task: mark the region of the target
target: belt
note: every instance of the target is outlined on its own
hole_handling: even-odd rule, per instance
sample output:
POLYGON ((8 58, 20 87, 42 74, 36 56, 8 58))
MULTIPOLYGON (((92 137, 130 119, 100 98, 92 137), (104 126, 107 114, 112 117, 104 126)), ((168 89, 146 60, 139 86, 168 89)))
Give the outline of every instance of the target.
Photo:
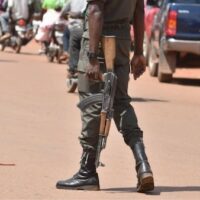
POLYGON ((106 23, 103 25, 103 29, 118 29, 129 28, 130 25, 129 22, 125 21, 127 22, 122 23, 120 22, 121 23, 116 22, 112 23, 106 23))

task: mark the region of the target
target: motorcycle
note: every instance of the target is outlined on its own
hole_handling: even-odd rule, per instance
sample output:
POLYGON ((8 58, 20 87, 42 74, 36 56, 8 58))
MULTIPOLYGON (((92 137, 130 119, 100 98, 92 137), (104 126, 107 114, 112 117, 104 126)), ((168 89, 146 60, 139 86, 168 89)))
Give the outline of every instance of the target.
POLYGON ((61 21, 56 22, 52 27, 50 33, 50 41, 46 48, 46 55, 49 62, 53 62, 56 57, 57 62, 60 63, 62 62, 60 58, 62 56, 63 52, 63 35, 66 24, 66 22, 61 20, 61 21))
MULTIPOLYGON (((0 43, 1 45, 1 51, 5 51, 3 50, 7 47, 11 47, 15 52, 16 53, 20 53, 21 49, 21 47, 26 45, 30 41, 31 41, 34 35, 33 30, 33 28, 31 24, 27 24, 26 20, 24 19, 20 19, 13 23, 11 23, 10 27, 11 37, 7 39, 6 39, 0 43)), ((0 25, 0 38, 3 34, 2 29, 0 25)))

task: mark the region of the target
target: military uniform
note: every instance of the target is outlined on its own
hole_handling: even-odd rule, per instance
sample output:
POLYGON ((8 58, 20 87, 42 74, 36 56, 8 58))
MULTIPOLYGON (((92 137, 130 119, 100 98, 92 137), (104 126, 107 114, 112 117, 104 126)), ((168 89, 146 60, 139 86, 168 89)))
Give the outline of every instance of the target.
MULTIPOLYGON (((129 145, 142 137, 142 132, 138 126, 137 119, 134 110, 130 104, 131 98, 127 95, 129 77, 130 67, 129 54, 130 56, 130 20, 134 12, 136 0, 119 0, 111 1, 105 0, 104 22, 103 29, 103 35, 112 35, 116 36, 116 58, 114 64, 114 71, 117 76, 117 86, 114 103, 114 120, 118 130, 122 133, 126 143, 129 145), (113 9, 116 12, 112 12, 113 9)), ((89 38, 87 16, 86 21, 85 30, 83 35, 82 46, 78 68, 79 72, 79 76, 78 87, 81 100, 92 93, 99 93, 103 84, 100 82, 89 80, 85 75, 86 68, 88 65, 88 60, 87 53, 89 50, 89 38)), ((84 149, 86 148, 94 151, 97 145, 98 137, 99 125, 100 121, 99 114, 101 109, 101 105, 95 105, 87 109, 82 115, 83 127, 80 139, 80 141, 84 149)), ((101 65, 101 70, 104 71, 105 69, 105 65, 102 58, 102 52, 100 48, 99 53, 99 57, 101 65)))
MULTIPOLYGON (((136 6, 137 0, 98 0, 100 1, 104 1, 104 21, 102 35, 107 35, 116 36, 116 58, 114 62, 114 72, 117 77, 117 85, 114 102, 114 115, 113 117, 117 128, 120 133, 122 133, 125 143, 132 149, 136 162, 136 169, 138 176, 138 184, 140 184, 139 176, 143 173, 142 169, 149 173, 152 173, 145 153, 142 139, 143 133, 139 127, 136 115, 133 108, 130 103, 131 99, 128 94, 128 87, 130 67, 130 62, 129 58, 130 52, 130 21, 132 18, 136 6), (141 166, 140 163, 144 163, 144 160, 146 164, 141 166)), ((82 114, 82 129, 80 138, 80 142, 83 148, 83 152, 82 162, 89 159, 90 163, 86 171, 93 168, 89 176, 94 178, 95 177, 97 181, 94 184, 98 185, 98 178, 93 163, 98 141, 98 135, 100 124, 100 117, 101 105, 97 104, 89 107, 82 114)), ((89 62, 87 54, 89 51, 89 42, 88 21, 87 14, 86 16, 85 25, 78 67, 79 74, 78 77, 78 86, 80 101, 92 94, 100 93, 103 85, 99 80, 99 82, 88 79, 85 72, 89 62)), ((103 52, 101 48, 101 44, 100 42, 98 57, 100 64, 101 71, 104 72, 106 68, 104 63, 103 52)), ((69 188, 69 183, 67 179, 67 183, 65 188, 69 188)), ((89 3, 95 0, 88 0, 89 3)))

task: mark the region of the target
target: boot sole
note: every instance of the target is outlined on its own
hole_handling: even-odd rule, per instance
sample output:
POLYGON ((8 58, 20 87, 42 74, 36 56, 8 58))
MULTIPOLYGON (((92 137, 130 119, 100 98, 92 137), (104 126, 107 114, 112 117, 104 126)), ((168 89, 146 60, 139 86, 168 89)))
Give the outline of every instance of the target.
POLYGON ((138 187, 137 188, 137 192, 141 192, 142 193, 146 192, 151 191, 154 189, 154 182, 153 175, 150 173, 145 173, 144 175, 143 173, 141 180, 140 178, 140 183, 138 187))
POLYGON ((96 191, 100 190, 100 187, 95 185, 96 186, 90 185, 86 185, 86 186, 72 187, 58 186, 56 186, 57 189, 61 189, 72 190, 83 190, 92 191, 96 191))

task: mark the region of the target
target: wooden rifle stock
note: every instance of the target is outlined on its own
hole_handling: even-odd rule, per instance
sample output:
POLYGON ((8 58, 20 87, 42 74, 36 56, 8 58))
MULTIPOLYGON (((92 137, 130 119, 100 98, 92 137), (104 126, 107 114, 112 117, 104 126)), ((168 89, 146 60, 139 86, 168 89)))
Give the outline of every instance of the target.
POLYGON ((115 36, 104 36, 102 39, 103 48, 105 60, 106 67, 107 71, 113 71, 114 64, 114 60, 116 55, 116 40, 115 36))
POLYGON ((106 144, 107 136, 108 136, 111 124, 111 121, 113 113, 113 106, 114 96, 116 88, 116 82, 117 78, 113 72, 114 66, 114 61, 116 54, 116 41, 114 36, 104 36, 102 39, 105 61, 107 71, 104 75, 105 79, 105 85, 102 98, 102 108, 100 118, 99 140, 98 143, 95 163, 96 167, 101 166, 105 166, 99 161, 100 157, 101 150, 105 148, 106 144))

